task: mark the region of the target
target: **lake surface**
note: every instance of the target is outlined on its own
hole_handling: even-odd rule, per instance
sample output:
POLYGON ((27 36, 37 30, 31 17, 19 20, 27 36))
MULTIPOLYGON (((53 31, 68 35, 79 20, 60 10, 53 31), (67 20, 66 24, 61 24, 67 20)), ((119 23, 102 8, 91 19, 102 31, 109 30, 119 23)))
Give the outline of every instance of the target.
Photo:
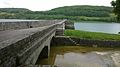
POLYGON ((80 30, 94 32, 101 32, 105 33, 118 34, 119 31, 120 33, 120 23, 110 23, 96 22, 91 23, 93 22, 87 22, 83 21, 85 22, 74 23, 75 29, 76 30, 80 30))
POLYGON ((40 59, 38 60, 37 64, 44 65, 48 65, 46 64, 53 65, 54 65, 58 67, 120 67, 120 51, 112 51, 106 50, 99 48, 83 47, 74 46, 70 47, 52 47, 51 49, 50 56, 48 58, 40 59))

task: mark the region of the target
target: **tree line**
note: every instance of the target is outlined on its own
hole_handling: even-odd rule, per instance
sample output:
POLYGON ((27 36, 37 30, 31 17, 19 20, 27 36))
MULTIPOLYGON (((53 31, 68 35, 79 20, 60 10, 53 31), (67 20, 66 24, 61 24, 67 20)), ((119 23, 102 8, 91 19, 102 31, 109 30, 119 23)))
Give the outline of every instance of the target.
POLYGON ((0 18, 3 19, 63 19, 76 20, 80 21, 81 20, 88 20, 103 21, 115 21, 115 20, 114 16, 112 19, 110 15, 114 12, 112 12, 113 10, 113 8, 112 7, 98 6, 90 6, 86 5, 80 6, 81 5, 77 5, 75 6, 69 6, 61 7, 49 10, 50 11, 33 11, 23 8, 0 8, 0 18))

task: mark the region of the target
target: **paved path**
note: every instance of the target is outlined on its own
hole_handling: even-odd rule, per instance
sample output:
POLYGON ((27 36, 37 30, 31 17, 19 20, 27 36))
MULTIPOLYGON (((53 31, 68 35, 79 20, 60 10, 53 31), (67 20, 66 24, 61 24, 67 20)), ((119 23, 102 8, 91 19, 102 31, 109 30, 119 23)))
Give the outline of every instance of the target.
POLYGON ((44 29, 45 28, 47 27, 40 27, 38 28, 31 28, 27 29, 15 30, 10 30, 4 31, 0 31, 0 42, 4 42, 3 41, 14 39, 12 40, 17 39, 19 38, 20 40, 20 38, 28 36, 38 31, 40 31, 44 29))
POLYGON ((30 36, 31 35, 35 34, 36 32, 41 31, 48 27, 49 26, 45 26, 43 27, 33 28, 27 29, 15 30, 9 31, 11 30, 5 31, 0 31, 0 49, 5 47, 18 41, 30 36))

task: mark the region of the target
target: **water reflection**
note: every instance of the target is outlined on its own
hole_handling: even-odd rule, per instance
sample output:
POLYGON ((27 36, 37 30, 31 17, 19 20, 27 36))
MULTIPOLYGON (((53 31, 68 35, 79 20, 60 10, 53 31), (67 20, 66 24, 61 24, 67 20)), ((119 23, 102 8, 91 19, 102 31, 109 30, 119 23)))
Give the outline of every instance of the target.
MULTIPOLYGON (((49 58, 40 60, 38 63, 39 64, 50 64, 54 65, 58 67, 120 67, 120 51, 94 51, 94 50, 89 52, 83 53, 80 51, 85 51, 85 48, 78 49, 74 48, 76 49, 72 48, 71 50, 67 48, 64 49, 64 47, 60 47, 63 49, 56 48, 51 50, 51 52, 49 58)), ((90 49, 86 48, 86 50, 91 50, 92 48, 90 49)))
POLYGON ((54 64, 59 67, 115 67, 114 62, 110 56, 107 56, 107 54, 105 55, 101 55, 94 52, 88 53, 84 53, 86 54, 81 53, 69 52, 70 53, 66 53, 63 55, 58 55, 57 54, 56 59, 54 64))
POLYGON ((93 22, 95 23, 87 22, 84 22, 80 23, 76 23, 74 24, 75 28, 75 30, 81 30, 85 31, 98 32, 109 33, 114 34, 118 34, 119 31, 120 33, 120 23, 108 23, 96 22, 97 23, 93 22))

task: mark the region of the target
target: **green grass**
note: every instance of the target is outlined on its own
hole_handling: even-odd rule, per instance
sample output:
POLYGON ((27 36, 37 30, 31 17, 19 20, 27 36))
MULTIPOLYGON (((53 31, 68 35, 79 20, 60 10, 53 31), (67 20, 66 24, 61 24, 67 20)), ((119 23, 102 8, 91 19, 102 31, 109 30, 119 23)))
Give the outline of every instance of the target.
POLYGON ((77 30, 65 30, 65 34, 64 32, 65 36, 69 36, 77 38, 86 39, 100 40, 119 40, 120 42, 120 35, 114 34, 101 33, 95 32, 90 32, 77 30))

